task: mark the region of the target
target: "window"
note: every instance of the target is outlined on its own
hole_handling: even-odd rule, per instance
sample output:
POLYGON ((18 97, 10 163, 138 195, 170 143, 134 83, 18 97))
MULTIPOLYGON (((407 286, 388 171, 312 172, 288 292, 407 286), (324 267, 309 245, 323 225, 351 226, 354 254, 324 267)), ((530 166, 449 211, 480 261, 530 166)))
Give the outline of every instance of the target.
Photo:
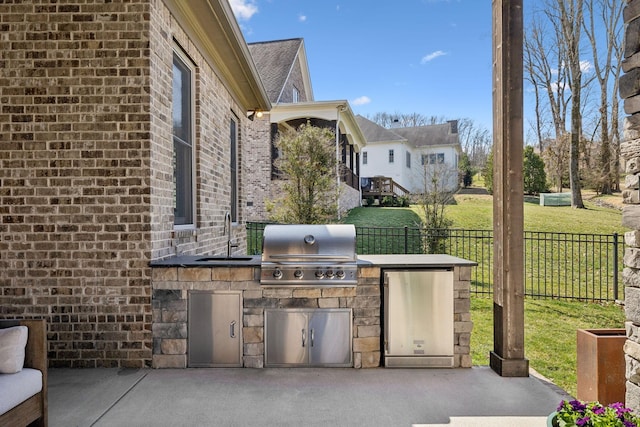
POLYGON ((362 164, 366 165, 367 163, 368 165, 368 156, 366 151, 362 152, 362 164))
POLYGON ((429 164, 443 164, 445 160, 445 156, 444 153, 432 153, 427 155, 423 154, 421 157, 421 164, 424 165, 428 163, 429 164))
POLYGON ((230 121, 230 199, 230 207, 231 219, 234 223, 238 221, 238 155, 237 157, 238 149, 238 139, 237 118, 233 116, 230 121))
POLYGON ((394 163, 394 151, 395 150, 391 149, 389 151, 389 163, 394 163))
POLYGON ((174 226, 194 225, 194 208, 193 161, 194 157, 193 152, 194 148, 193 137, 193 92, 192 69, 178 53, 174 51, 173 60, 172 116, 173 124, 173 143, 174 147, 173 156, 174 202, 174 226))
POLYGON ((411 153, 407 151, 406 154, 406 166, 407 168, 411 168, 411 153))
POLYGON ((298 89, 294 86, 293 89, 292 98, 292 102, 294 103, 298 103, 299 101, 300 94, 298 89))

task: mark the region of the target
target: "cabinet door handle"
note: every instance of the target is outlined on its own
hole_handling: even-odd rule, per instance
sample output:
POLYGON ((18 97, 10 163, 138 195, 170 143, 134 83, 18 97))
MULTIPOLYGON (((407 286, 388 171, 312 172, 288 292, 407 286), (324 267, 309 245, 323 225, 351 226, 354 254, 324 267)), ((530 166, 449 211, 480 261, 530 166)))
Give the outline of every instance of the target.
POLYGON ((235 328, 236 322, 235 320, 230 323, 230 337, 232 338, 236 338, 235 333, 235 328))
POLYGON ((302 329, 302 347, 305 347, 306 343, 306 333, 305 329, 302 329))
POLYGON ((311 347, 315 346, 314 345, 314 329, 311 329, 310 331, 311 347))

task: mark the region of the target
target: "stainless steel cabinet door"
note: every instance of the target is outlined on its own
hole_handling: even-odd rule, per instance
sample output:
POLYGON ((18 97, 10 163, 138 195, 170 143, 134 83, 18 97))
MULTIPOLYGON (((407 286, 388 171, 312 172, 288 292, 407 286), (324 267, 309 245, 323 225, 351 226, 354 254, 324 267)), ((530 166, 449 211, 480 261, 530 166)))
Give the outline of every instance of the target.
POLYGON ((309 338, 307 321, 307 317, 304 312, 289 310, 266 310, 265 315, 265 366, 278 366, 296 364, 306 364, 308 361, 308 355, 307 348, 309 344, 309 338))
POLYGON ((453 355, 454 348, 453 293, 453 273, 449 271, 436 271, 422 270, 420 271, 387 271, 385 280, 389 284, 385 288, 385 325, 386 355, 409 356, 448 356, 453 355))
POLYGON ((189 367, 221 367, 242 366, 242 342, 241 335, 242 327, 241 312, 241 293, 222 293, 191 291, 189 295, 189 318, 188 328, 189 344, 188 353, 189 367))
POLYGON ((309 363, 312 365, 336 365, 351 366, 351 338, 352 334, 351 327, 351 310, 324 311, 318 310, 309 313, 309 363))

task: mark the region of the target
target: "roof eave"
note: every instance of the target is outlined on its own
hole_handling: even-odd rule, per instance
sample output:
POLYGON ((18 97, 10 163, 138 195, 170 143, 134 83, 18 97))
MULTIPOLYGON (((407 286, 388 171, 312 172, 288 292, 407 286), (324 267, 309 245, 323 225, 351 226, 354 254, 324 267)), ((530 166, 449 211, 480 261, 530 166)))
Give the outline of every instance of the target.
POLYGON ((228 2, 219 0, 162 0, 199 50, 243 108, 247 110, 257 109, 267 111, 271 109, 271 104, 236 19, 228 2))

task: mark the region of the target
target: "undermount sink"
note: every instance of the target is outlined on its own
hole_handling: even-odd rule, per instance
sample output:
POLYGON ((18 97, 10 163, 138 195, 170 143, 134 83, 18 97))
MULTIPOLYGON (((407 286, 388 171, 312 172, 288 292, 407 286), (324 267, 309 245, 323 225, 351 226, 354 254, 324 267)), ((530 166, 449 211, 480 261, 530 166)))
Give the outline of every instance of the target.
POLYGON ((254 258, 253 257, 233 256, 208 256, 210 257, 205 257, 197 259, 196 261, 199 262, 208 262, 223 261, 227 262, 236 261, 250 261, 254 258))

